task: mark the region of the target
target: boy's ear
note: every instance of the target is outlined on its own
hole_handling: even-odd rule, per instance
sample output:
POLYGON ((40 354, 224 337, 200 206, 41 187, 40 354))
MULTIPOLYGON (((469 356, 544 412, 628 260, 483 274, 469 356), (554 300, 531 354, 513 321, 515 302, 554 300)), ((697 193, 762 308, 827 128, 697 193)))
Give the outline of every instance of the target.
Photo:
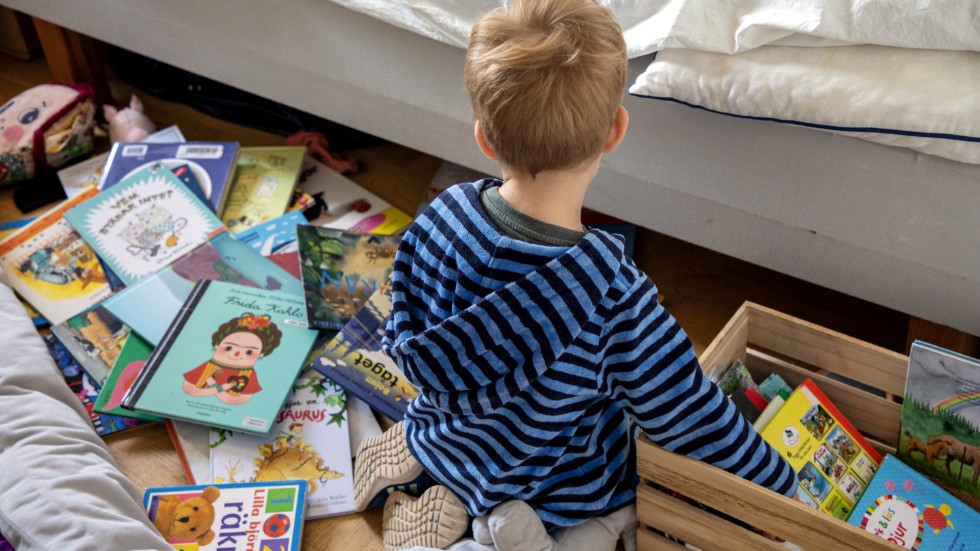
POLYGON ((474 133, 476 142, 481 151, 491 160, 497 161, 497 156, 491 145, 489 143, 483 131, 479 121, 476 121, 474 125, 474 133))
POLYGON ((602 149, 603 153, 608 153, 617 148, 625 137, 629 121, 629 116, 627 110, 621 104, 617 110, 607 140, 602 149))

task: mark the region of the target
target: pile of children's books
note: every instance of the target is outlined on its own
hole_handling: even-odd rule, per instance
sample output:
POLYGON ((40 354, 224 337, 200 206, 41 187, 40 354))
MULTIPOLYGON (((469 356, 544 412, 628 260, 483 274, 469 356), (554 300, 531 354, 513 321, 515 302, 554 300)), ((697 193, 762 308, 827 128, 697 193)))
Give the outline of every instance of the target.
POLYGON ((917 340, 911 348, 901 418, 901 434, 895 455, 883 455, 861 435, 810 378, 792 389, 777 375, 771 374, 758 385, 742 360, 730 366, 709 366, 705 373, 726 393, 763 438, 791 464, 798 474, 798 498, 806 504, 906 548, 926 550, 980 549, 980 365, 980 361, 917 340))

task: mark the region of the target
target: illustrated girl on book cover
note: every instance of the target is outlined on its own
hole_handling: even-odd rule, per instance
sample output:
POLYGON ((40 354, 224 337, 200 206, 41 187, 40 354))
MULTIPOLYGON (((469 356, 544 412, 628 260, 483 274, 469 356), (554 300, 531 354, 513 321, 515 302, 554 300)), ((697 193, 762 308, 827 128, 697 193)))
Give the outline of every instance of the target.
POLYGON ((279 346, 283 334, 269 316, 247 313, 221 324, 212 336, 212 344, 215 348, 211 358, 196 368, 185 373, 183 387, 185 392, 193 396, 216 396, 219 400, 233 405, 245 403, 255 394, 262 390, 254 366, 259 359, 269 355, 279 346))

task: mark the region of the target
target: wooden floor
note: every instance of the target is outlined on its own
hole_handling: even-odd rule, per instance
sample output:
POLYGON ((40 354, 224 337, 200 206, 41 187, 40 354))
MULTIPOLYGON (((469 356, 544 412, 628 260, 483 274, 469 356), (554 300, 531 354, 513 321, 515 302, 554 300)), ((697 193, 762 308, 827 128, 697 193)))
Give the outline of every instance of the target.
MULTIPOLYGON (((750 300, 892 350, 905 352, 909 320, 908 316, 698 247, 646 229, 638 232, 636 262, 659 285, 666 306, 687 331, 697 351, 702 351, 744 300, 750 300)), ((407 213, 413 214, 441 160, 392 143, 347 151, 361 162, 363 169, 351 177, 407 213)), ((108 438, 109 445, 123 469, 139 486, 185 484, 164 428, 156 426, 108 438)), ((198 112, 189 107, 140 93, 148 114, 160 128, 176 123, 189 140, 234 140, 245 146, 283 144, 284 137, 225 122, 198 112)), ((376 512, 312 521, 304 532, 305 548, 322 550, 380 549, 380 513, 376 512)), ((43 59, 26 62, 0 55, 0 104, 29 87, 50 81, 50 74, 43 59)), ((13 188, 0 189, 0 221, 24 217, 11 202, 13 188)), ((113 78, 110 86, 119 106, 127 102, 134 88, 113 78)), ((109 146, 103 137, 97 146, 104 150, 109 146)))

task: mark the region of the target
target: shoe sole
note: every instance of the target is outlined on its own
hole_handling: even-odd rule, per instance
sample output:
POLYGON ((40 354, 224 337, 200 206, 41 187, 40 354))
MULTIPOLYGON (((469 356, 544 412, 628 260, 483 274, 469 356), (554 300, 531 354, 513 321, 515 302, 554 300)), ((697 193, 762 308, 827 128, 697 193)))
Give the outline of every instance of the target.
POLYGON ((393 492, 385 502, 382 526, 385 551, 397 551, 417 546, 427 548, 444 549, 459 540, 465 534, 469 521, 469 517, 462 502, 446 486, 433 486, 416 499, 402 492, 393 492))
POLYGON ((364 439, 356 452, 354 466, 355 512, 362 512, 366 510, 377 495, 390 487, 389 494, 396 486, 409 484, 423 474, 423 467, 409 452, 405 435, 403 422, 399 422, 380 435, 364 439))

